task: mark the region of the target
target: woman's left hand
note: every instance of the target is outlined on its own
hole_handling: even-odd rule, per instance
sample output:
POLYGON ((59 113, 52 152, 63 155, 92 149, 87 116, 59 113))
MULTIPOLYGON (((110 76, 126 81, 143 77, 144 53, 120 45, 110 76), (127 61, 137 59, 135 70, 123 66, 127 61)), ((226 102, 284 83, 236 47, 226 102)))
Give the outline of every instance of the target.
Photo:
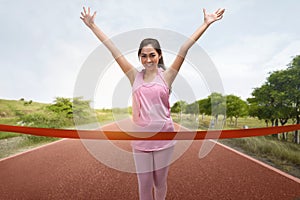
POLYGON ((220 8, 216 11, 213 13, 208 13, 207 14, 206 9, 203 8, 204 18, 204 24, 205 22, 208 26, 209 25, 218 20, 222 19, 223 15, 223 14, 225 11, 225 10, 223 7, 222 9, 220 8))
POLYGON ((94 20, 96 16, 96 12, 93 13, 93 15, 91 14, 89 6, 87 11, 85 7, 83 7, 83 12, 81 12, 81 15, 80 20, 81 18, 83 22, 89 27, 92 27, 90 26, 94 25, 94 20))

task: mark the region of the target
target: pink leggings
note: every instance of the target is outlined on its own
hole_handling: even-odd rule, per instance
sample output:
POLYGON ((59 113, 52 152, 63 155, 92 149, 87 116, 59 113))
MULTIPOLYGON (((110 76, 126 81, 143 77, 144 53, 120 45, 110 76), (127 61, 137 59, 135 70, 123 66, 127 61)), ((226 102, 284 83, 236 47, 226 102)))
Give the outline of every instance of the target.
POLYGON ((155 200, 164 200, 166 196, 167 190, 167 177, 169 166, 171 160, 174 147, 170 147, 159 151, 141 151, 133 149, 136 168, 139 186, 139 196, 140 200, 153 200, 153 187, 154 191, 155 200))

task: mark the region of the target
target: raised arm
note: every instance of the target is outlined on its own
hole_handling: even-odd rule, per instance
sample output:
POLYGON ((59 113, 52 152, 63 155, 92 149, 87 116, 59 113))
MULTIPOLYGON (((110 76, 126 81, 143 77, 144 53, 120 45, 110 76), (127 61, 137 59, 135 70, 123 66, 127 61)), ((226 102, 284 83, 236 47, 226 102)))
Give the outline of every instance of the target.
POLYGON ((90 8, 86 9, 87 8, 83 7, 83 12, 81 12, 81 17, 80 17, 85 24, 89 27, 96 36, 107 48, 111 53, 113 57, 119 65, 124 73, 126 74, 132 85, 137 71, 128 61, 122 54, 119 50, 108 37, 102 31, 95 23, 94 21, 96 16, 96 12, 94 12, 91 16, 90 8))
POLYGON ((181 47, 174 61, 171 65, 166 71, 164 76, 168 84, 171 85, 174 80, 184 61, 186 55, 188 51, 193 45, 202 35, 212 23, 222 18, 225 11, 225 9, 219 9, 213 13, 207 13, 205 9, 203 9, 204 17, 204 21, 203 23, 189 38, 181 47))

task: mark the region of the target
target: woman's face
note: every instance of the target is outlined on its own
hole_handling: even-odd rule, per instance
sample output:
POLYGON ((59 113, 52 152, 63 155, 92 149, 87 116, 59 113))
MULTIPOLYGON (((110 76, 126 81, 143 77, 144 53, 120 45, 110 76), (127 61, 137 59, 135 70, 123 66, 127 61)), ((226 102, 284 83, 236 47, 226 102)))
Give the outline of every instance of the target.
POLYGON ((140 59, 142 64, 145 68, 146 69, 152 69, 156 68, 159 62, 159 60, 161 57, 155 49, 150 44, 142 48, 140 55, 140 59))

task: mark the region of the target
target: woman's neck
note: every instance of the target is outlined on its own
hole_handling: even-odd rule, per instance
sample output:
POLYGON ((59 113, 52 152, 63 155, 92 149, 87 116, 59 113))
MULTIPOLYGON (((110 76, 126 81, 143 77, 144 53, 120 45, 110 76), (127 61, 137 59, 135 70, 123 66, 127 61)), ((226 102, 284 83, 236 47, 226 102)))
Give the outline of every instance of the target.
POLYGON ((158 72, 158 68, 156 67, 157 68, 149 69, 145 69, 143 78, 145 82, 150 82, 154 79, 158 72))

